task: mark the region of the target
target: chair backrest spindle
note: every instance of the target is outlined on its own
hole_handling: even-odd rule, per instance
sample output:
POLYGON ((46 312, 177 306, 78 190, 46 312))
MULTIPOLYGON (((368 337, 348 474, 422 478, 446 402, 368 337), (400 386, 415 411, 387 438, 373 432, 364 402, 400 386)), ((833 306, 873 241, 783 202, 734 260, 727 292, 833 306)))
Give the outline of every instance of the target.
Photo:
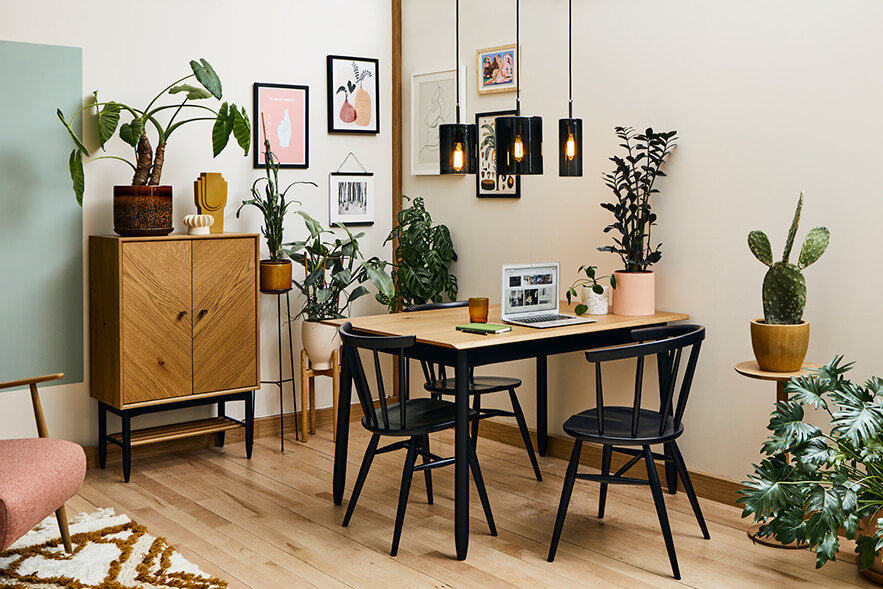
POLYGON ((644 362, 645 356, 641 355, 637 358, 636 376, 635 381, 635 390, 632 414, 632 437, 637 437, 640 417, 642 392, 644 373, 644 362))

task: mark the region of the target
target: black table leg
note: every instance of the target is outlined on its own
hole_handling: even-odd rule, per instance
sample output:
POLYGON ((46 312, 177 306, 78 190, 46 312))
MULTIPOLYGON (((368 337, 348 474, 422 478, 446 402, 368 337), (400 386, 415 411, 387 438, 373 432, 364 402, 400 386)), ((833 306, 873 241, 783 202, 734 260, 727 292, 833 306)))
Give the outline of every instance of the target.
POLYGON ((98 428, 99 438, 98 442, 99 452, 99 463, 101 469, 105 469, 107 460, 107 412, 105 404, 100 402, 98 404, 98 428))
MULTIPOLYGON (((350 417, 352 388, 352 377, 349 365, 348 358, 351 351, 350 346, 344 343, 339 386, 337 431, 336 435, 333 474, 333 500, 335 505, 341 505, 345 488, 348 442, 348 437, 350 417)), ((307 409, 303 407, 302 411, 307 409)))
POLYGON ((255 395, 254 391, 245 393, 244 397, 245 405, 245 442, 247 459, 251 459, 253 450, 254 432, 254 423, 255 395))
POLYGON ((122 436, 121 434, 122 448, 123 466, 124 482, 128 483, 130 481, 131 467, 131 417, 128 412, 124 410, 121 415, 122 421, 122 436))
POLYGON ((468 446, 471 442, 469 436, 469 409, 468 382, 469 368, 465 352, 459 351, 456 356, 455 389, 456 414, 455 421, 455 539, 457 556, 458 560, 463 560, 467 557, 469 534, 469 465, 468 446))
POLYGON ((547 403, 548 399, 547 388, 547 356, 541 355, 537 357, 537 372, 536 376, 537 382, 537 448, 538 452, 541 456, 545 456, 547 447, 548 437, 548 432, 547 403))

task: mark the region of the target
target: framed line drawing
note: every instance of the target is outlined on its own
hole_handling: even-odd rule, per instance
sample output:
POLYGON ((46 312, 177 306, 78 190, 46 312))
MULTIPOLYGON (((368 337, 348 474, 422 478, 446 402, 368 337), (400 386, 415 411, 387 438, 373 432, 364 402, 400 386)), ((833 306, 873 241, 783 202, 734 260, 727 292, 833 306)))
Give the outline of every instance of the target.
POLYGON ((474 116, 477 128, 478 148, 476 183, 476 196, 480 198, 491 197, 497 197, 520 198, 521 186, 521 177, 512 175, 498 175, 496 170, 495 119, 502 116, 511 116, 516 114, 516 110, 507 110, 478 113, 474 116))
POLYGON ((477 84, 477 90, 479 94, 516 91, 518 68, 519 57, 516 44, 511 44, 478 50, 476 54, 477 84))
POLYGON ((254 83, 253 92, 253 154, 254 168, 264 167, 264 133, 262 121, 262 115, 269 137, 271 148, 279 163, 279 168, 309 168, 309 86, 262 83, 254 83))
MULTIPOLYGON (((411 80, 411 174, 416 175, 439 175, 439 125, 456 121, 456 70, 447 70, 437 72, 413 74, 411 80)), ((466 77, 466 67, 460 72, 460 88, 461 120, 465 119, 466 107, 465 97, 466 77)))
POLYGON ((327 101, 328 133, 363 133, 378 134, 380 130, 379 113, 379 59, 329 55, 327 59, 327 101))
POLYGON ((374 176, 372 172, 331 172, 329 184, 329 219, 331 226, 337 223, 345 225, 374 225, 374 176))

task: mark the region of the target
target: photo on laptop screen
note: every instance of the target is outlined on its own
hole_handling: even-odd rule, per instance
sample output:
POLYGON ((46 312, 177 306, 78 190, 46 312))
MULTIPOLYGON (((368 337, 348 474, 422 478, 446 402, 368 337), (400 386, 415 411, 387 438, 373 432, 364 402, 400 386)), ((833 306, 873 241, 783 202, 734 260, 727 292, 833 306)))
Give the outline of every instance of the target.
POLYGON ((528 313, 542 311, 553 311, 557 308, 558 280, 558 274, 556 265, 535 265, 530 267, 514 268, 506 268, 504 282, 507 286, 504 301, 506 314, 528 313))

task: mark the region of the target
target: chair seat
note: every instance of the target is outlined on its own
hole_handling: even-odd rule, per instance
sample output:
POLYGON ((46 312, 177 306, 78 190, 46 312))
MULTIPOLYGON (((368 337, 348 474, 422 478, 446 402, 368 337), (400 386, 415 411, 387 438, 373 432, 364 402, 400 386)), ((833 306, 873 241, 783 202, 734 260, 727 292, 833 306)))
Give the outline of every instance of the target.
POLYGON ((667 416, 665 425, 661 435, 659 429, 662 417, 659 412, 641 408, 639 415, 637 435, 632 437, 632 425, 633 407, 605 406, 603 435, 599 434, 599 421, 597 408, 592 409, 573 415, 565 422, 563 429, 570 436, 586 441, 604 444, 629 445, 639 445, 663 443, 678 438, 683 431, 683 424, 675 429, 671 416, 667 416))
POLYGON ((12 440, 0 440, 0 551, 4 550, 46 517, 54 512, 79 491, 85 476, 86 460, 82 446, 67 441, 54 439, 16 439, 12 440))
MULTIPOLYGON (((470 381, 469 392, 470 395, 478 395, 497 392, 506 391, 510 389, 520 387, 523 382, 519 379, 506 377, 490 376, 476 376, 470 381)), ((424 385, 424 387, 428 392, 443 394, 455 394, 455 378, 446 378, 444 379, 438 379, 424 385)))
MULTIPOLYGON (((388 405, 389 428, 384 428, 381 408, 375 410, 379 427, 375 428, 369 425, 366 418, 362 418, 362 425, 370 431, 385 435, 396 435, 407 436, 422 435, 454 427, 456 416, 456 405, 452 402, 427 398, 406 400, 405 411, 405 421, 406 429, 401 427, 400 403, 388 405)), ((473 419, 476 415, 475 411, 469 408, 469 419, 473 419)))

